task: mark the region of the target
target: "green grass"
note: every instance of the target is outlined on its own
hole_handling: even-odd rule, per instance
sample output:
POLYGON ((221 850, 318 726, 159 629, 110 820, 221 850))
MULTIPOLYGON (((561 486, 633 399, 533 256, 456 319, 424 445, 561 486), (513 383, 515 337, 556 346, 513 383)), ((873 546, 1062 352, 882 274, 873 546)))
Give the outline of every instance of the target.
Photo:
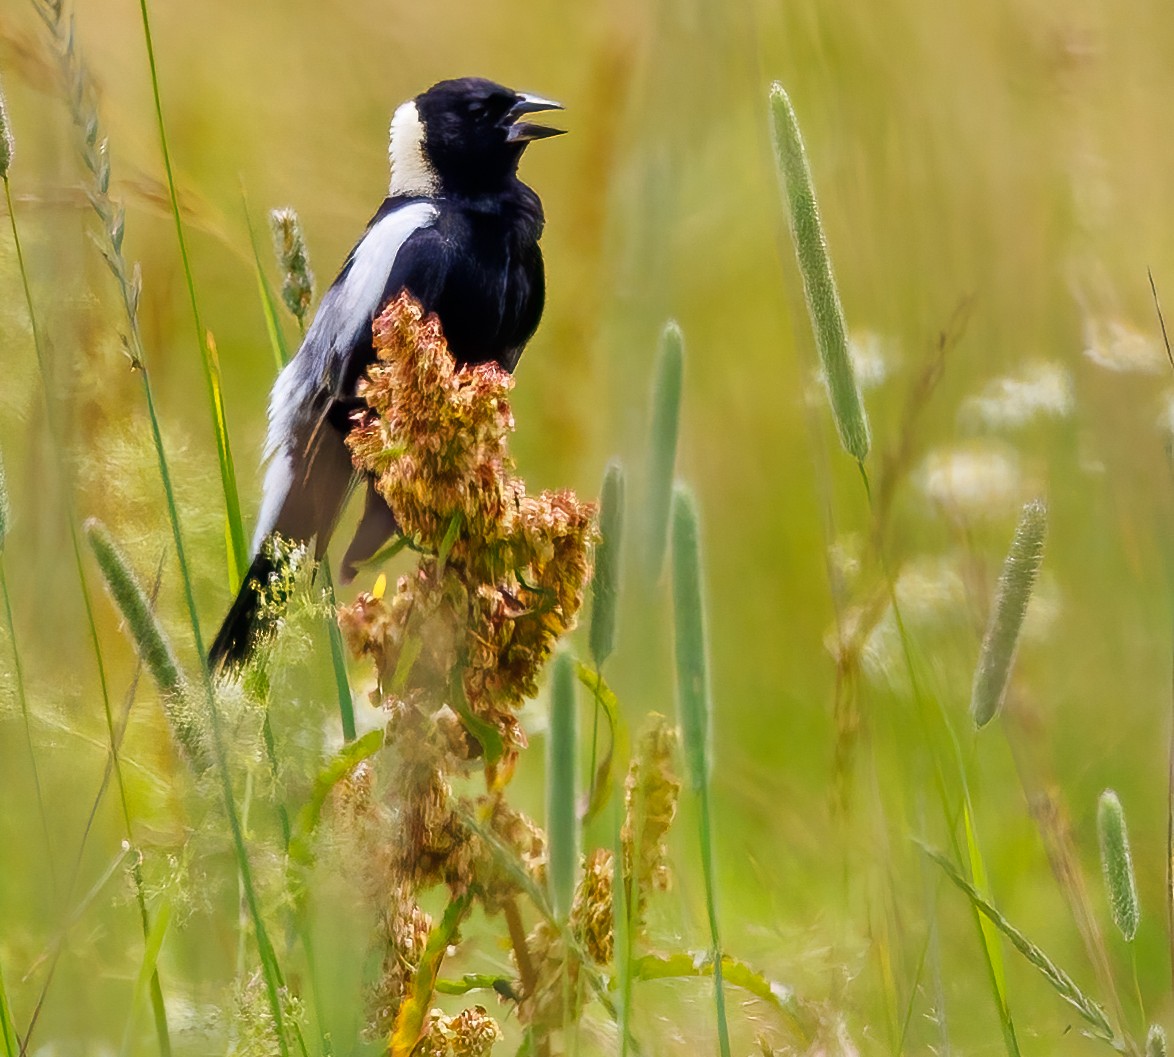
MULTIPOLYGON (((537 486, 595 492, 610 460, 594 597, 569 650, 597 720, 580 734, 581 789, 572 828, 581 848, 622 845, 610 808, 623 795, 628 727, 685 688, 688 790, 671 848, 673 887, 650 898, 648 935, 633 931, 618 899, 614 981, 587 981, 579 1054, 706 1051, 724 1018, 730 1052, 822 1052, 927 1053, 1163 1053, 1171 1020, 1167 866, 1170 637, 1168 371, 1144 270, 1167 292, 1174 274, 1164 121, 1171 15, 1128 2, 1113 18, 1010 4, 941 11, 903 1, 871 13, 842 1, 761 8, 751 24, 716 8, 685 22, 654 4, 583 9, 572 33, 552 9, 436 7, 451 29, 450 53, 404 47, 418 14, 407 5, 279 12, 212 1, 199 15, 158 5, 58 13, 54 38, 19 4, 0 28, 0 64, 17 151, 4 159, 10 234, 0 245, 0 437, 12 499, 0 576, 0 772, 8 776, 0 843, 14 865, 0 878, 0 1054, 45 1051, 201 1054, 230 1051, 228 1024, 281 1024, 261 1052, 372 1055, 385 1047, 360 1040, 363 989, 374 975, 353 875, 325 846, 351 767, 378 758, 369 666, 349 659, 316 598, 282 630, 264 695, 204 683, 202 629, 218 619, 242 568, 269 387, 308 318, 287 317, 263 218, 290 200, 324 286, 386 189, 384 127, 394 105, 443 74, 484 71, 567 102, 568 137, 530 149, 521 169, 545 203, 548 307, 511 392, 518 471, 537 486), (675 584, 662 582, 676 480, 688 484, 707 546, 691 574, 689 670, 677 674, 675 584), (169 675, 208 722, 209 774, 197 778, 172 749, 166 699, 139 650, 152 625, 166 638, 169 675), (1128 807, 1132 918, 1122 883, 1102 893, 1097 798, 1110 786, 1128 807), (137 581, 133 622, 100 594, 82 523, 103 522, 137 581), (1019 521, 1034 495, 1048 496, 1046 562, 1042 526, 1019 521), (1036 364, 1059 369, 1052 390, 1026 383, 1036 364), (866 455, 870 497, 852 462, 866 455)), ((490 939, 500 921, 463 918, 462 944, 491 954, 444 965, 434 1001, 450 1012, 480 1001, 505 1025, 504 1054, 522 1045, 516 1014, 492 991, 514 968, 490 939)), ((520 756, 509 797, 542 816, 541 748, 520 756)), ((388 561, 389 599, 415 555, 388 561)), ((522 715, 536 748, 546 736, 540 709, 522 715)))

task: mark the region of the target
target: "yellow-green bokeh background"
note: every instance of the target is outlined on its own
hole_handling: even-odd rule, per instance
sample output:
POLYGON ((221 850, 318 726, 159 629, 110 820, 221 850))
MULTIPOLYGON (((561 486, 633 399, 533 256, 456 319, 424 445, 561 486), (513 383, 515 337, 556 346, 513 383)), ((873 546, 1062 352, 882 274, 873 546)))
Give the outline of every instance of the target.
MULTIPOLYGON (((866 397, 872 418, 874 483, 906 422, 907 394, 962 300, 970 298, 966 327, 914 429, 915 457, 898 485, 886 556, 893 571, 924 555, 960 559, 969 590, 958 612, 914 630, 925 693, 956 722, 994 894, 1002 909, 1096 994, 1095 985, 998 725, 975 740, 965 717, 977 634, 1015 520, 1012 501, 954 520, 920 491, 918 469, 931 451, 999 443, 1019 461, 1013 500, 1046 492, 1052 512, 1046 570, 1057 607, 1049 632, 1023 647, 1017 677, 1029 782, 1056 783, 1133 1019, 1129 956, 1106 922, 1096 854, 1095 802, 1102 787, 1118 789, 1130 820, 1143 910, 1137 969, 1149 1019, 1172 1017, 1164 900, 1170 648, 1167 372, 1108 371, 1083 353, 1112 330, 1152 360, 1160 346, 1146 269, 1174 305, 1169 104, 1174 92, 1174 14, 1153 0, 864 5, 836 0, 738 3, 234 3, 210 1, 152 7, 159 77, 204 323, 215 334, 244 509, 256 511, 266 400, 274 369, 260 312, 242 193, 258 225, 276 204, 298 209, 322 289, 386 189, 386 125, 393 106, 440 78, 476 72, 565 102, 567 137, 532 148, 522 168, 547 208, 548 310, 517 374, 515 456, 530 485, 596 491, 607 458, 624 457, 639 501, 652 359, 663 320, 678 318, 688 343, 679 473, 697 490, 705 521, 715 704, 719 876, 727 945, 840 1017, 863 1053, 893 1052, 892 1016, 917 991, 907 1051, 928 1052, 931 980, 917 967, 932 911, 912 837, 946 841, 921 735, 902 678, 863 677, 852 802, 846 821, 833 813, 835 665, 824 641, 835 620, 826 555, 832 538, 867 538, 868 504, 823 403, 810 400, 815 359, 767 136, 766 85, 782 79, 800 115, 849 325, 881 336, 892 370, 866 397), (978 427, 960 408, 989 381, 1043 359, 1070 372, 1071 414, 1013 430, 978 427)), ((79 516, 103 517, 146 579, 166 550, 160 609, 188 664, 194 665, 139 388, 120 350, 113 286, 87 234, 93 225, 47 41, 31 5, 5 0, 0 12, 0 62, 17 149, 11 184, 71 452, 71 484, 55 471, 17 267, 6 228, 0 243, 0 435, 14 514, 5 552, 58 873, 67 874, 105 761, 103 722, 66 533, 63 496, 72 489, 79 516)), ((124 0, 78 0, 76 38, 96 83, 117 195, 127 203, 126 253, 143 267, 142 326, 178 487, 206 637, 228 602, 219 489, 204 381, 164 184, 138 5, 124 0)), ((56 937, 69 910, 50 881, 6 640, 0 660, 4 705, 0 749, 0 959, 22 1023, 45 975, 32 962, 56 937)), ((103 897, 70 931, 36 1038, 49 1054, 114 1053, 121 1039, 142 942, 129 904, 103 897)), ((152 691, 141 689, 127 747, 144 855, 174 851, 194 822, 152 691)), ((936 891, 947 1018, 958 1052, 997 1054, 1003 1047, 973 924, 958 892, 936 891)), ((610 676, 630 715, 673 708, 667 607, 629 604, 610 676)), ((175 1002, 216 1003, 231 982, 236 911, 198 918, 160 965, 175 1002)), ((1068 1009, 1009 947, 1008 984, 1024 1053, 1093 1053, 1068 1009)), ((652 1054, 711 1046, 707 990, 650 988, 644 1028, 652 1054)), ((671 944, 704 946, 703 909, 693 834, 683 827, 676 840, 680 897, 660 913, 671 944)), ((133 653, 104 594, 96 599, 115 702, 133 676, 133 653)), ((111 799, 100 809, 80 891, 112 856, 123 831, 111 799)), ((291 697, 312 730, 330 717, 329 682, 321 671, 291 697)), ((755 1029, 733 1002, 739 1052, 750 1052, 755 1029)), ((518 781, 535 797, 538 760, 518 781)))

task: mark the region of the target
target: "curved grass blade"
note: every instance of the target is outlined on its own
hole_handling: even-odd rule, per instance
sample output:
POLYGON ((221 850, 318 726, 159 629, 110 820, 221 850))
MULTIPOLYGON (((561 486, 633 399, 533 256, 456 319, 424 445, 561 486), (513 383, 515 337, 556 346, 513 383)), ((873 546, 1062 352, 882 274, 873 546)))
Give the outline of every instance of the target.
POLYGON ((1044 977, 1060 997, 1070 1004, 1091 1025, 1094 1036, 1124 1048, 1124 1044, 1116 1036, 1103 1009, 1083 992, 1067 973, 1054 963, 1044 952, 1017 929, 961 875, 949 858, 921 843, 922 850, 942 869, 953 884, 966 894, 975 908, 1001 932, 1012 944, 1044 977))
POLYGON ((374 755, 384 744, 384 730, 378 729, 369 732, 359 739, 346 743, 315 778, 310 797, 300 810, 297 816, 290 842, 290 856, 297 862, 308 864, 313 860, 312 843, 327 797, 338 782, 351 773, 358 764, 374 755))
POLYGON ((594 820, 607 802, 615 785, 615 770, 617 761, 627 758, 628 750, 626 729, 620 717, 618 699, 599 672, 583 663, 579 663, 576 668, 579 682, 593 693, 595 710, 603 712, 609 728, 609 744, 606 752, 595 768, 592 783, 582 821, 584 825, 594 820))
POLYGON ((441 922, 432 928, 406 996, 399 1009, 389 1043, 389 1057, 410 1057, 420 1039, 435 989, 440 965, 472 903, 472 891, 467 891, 449 902, 441 922))

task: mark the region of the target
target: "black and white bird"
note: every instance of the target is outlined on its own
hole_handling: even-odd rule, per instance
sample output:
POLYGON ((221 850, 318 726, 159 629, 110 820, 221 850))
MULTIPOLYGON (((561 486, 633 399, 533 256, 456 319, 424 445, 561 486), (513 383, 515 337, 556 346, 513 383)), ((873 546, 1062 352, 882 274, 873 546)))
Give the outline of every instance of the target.
MULTIPOLYGON (((208 654, 213 669, 234 668, 247 659, 259 633, 259 593, 277 567, 268 541, 275 535, 297 542, 315 541, 316 556, 321 557, 357 476, 344 442, 353 411, 363 405, 355 387, 373 360, 372 321, 389 301, 406 289, 428 313, 437 314, 451 351, 460 365, 494 361, 511 372, 542 317, 545 290, 543 262, 538 243, 545 222, 539 196, 517 178, 517 165, 528 143, 563 131, 527 121, 528 115, 561 108, 560 104, 476 77, 442 81, 396 109, 390 127, 391 188, 323 299, 296 355, 279 375, 271 393, 263 501, 254 538, 250 570, 208 654)), ((368 478, 363 515, 339 568, 344 583, 353 578, 358 564, 372 557, 396 532, 395 518, 368 478)))

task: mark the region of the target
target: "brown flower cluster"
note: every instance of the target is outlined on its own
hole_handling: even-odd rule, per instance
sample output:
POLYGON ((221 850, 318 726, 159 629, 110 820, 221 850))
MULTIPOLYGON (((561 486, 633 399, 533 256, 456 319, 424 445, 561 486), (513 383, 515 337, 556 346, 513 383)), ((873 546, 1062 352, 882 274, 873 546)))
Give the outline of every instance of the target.
MULTIPOLYGON (((387 748, 380 758, 390 759, 389 789, 393 798, 386 850, 375 857, 384 871, 381 938, 385 971, 373 997, 375 1027, 381 1034, 394 1031, 404 1010, 429 998, 410 994, 432 924, 414 900, 425 889, 444 884, 455 901, 471 893, 490 914, 511 905, 523 892, 517 868, 503 861, 503 850, 535 884, 545 884, 545 839, 539 827, 504 801, 503 791, 526 739, 516 711, 536 691, 538 678, 558 639, 573 626, 582 602, 594 533, 594 508, 565 490, 529 496, 509 457, 511 375, 490 364, 458 370, 434 318, 425 319, 419 306, 405 295, 390 305, 373 326, 377 360, 359 389, 368 405, 348 439, 357 469, 370 474, 421 560, 387 595, 367 593, 339 612, 339 624, 353 653, 371 658, 380 679, 375 699, 388 713, 387 748), (453 781, 483 765, 489 790, 480 796, 457 796, 453 781)), ((442 1057, 475 1057, 488 1051, 501 1032, 480 1006, 450 1018, 434 1009, 420 1030, 417 1052, 442 1057)), ((365 806, 361 781, 339 808, 365 806)))
POLYGON ((494 1043, 502 1038, 501 1029, 484 1007, 478 1005, 466 1009, 455 1016, 449 1017, 439 1010, 432 1010, 429 1028, 424 1038, 415 1052, 415 1057, 487 1057, 494 1043))
POLYGON ((625 783, 625 818, 621 833, 625 862, 624 872, 630 889, 635 895, 634 909, 638 920, 642 917, 648 891, 667 891, 670 879, 665 838, 675 817, 681 785, 673 768, 673 757, 677 741, 676 730, 663 715, 652 713, 642 734, 625 783))
POLYGON ((415 573, 402 577, 390 602, 363 595, 341 619, 354 650, 374 656, 384 681, 398 674, 400 689, 455 690, 453 675, 473 714, 497 730, 508 753, 524 747, 525 737, 514 714, 525 698, 535 693, 538 676, 559 637, 574 625, 590 570, 589 550, 594 537, 594 506, 563 490, 529 496, 508 455, 508 437, 514 426, 508 400, 512 377, 492 363, 457 369, 434 316, 425 318, 419 305, 404 293, 374 323, 376 361, 359 389, 370 407, 348 437, 356 467, 371 474, 405 534, 426 556, 415 573))

